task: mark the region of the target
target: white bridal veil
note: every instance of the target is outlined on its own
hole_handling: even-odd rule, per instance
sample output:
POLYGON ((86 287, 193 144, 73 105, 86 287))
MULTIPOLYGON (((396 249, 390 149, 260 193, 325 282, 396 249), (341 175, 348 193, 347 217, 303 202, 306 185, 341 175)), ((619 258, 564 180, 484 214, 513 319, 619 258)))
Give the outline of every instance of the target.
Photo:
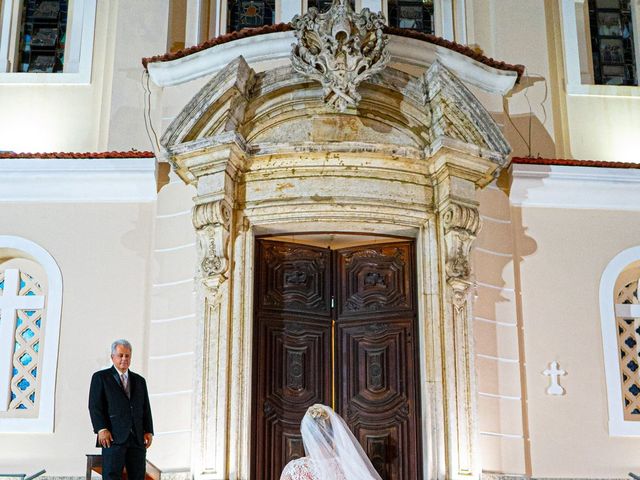
POLYGON ((334 480, 343 478, 347 480, 381 480, 359 443, 353 435, 342 418, 329 407, 319 404, 315 404, 307 410, 301 424, 301 432, 306 453, 312 460, 320 476, 318 480, 334 480))

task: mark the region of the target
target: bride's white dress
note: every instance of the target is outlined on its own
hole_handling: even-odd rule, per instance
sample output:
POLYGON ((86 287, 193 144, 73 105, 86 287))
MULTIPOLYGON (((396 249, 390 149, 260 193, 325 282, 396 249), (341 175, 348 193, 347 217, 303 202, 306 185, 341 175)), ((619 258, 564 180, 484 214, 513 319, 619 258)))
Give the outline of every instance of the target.
MULTIPOLYGON (((316 480, 320 479, 320 473, 316 467, 314 461, 308 457, 303 457, 292 461, 287 464, 282 473, 280 480, 316 480)), ((335 480, 346 480, 341 471, 337 467, 335 470, 335 480)))

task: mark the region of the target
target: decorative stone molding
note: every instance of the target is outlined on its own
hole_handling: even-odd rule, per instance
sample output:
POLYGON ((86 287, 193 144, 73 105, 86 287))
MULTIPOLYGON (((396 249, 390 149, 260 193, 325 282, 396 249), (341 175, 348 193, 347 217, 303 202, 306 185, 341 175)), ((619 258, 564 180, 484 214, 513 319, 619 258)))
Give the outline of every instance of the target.
POLYGON ((491 159, 497 162, 502 169, 507 163, 507 158, 511 149, 498 126, 484 107, 462 82, 437 60, 424 73, 422 80, 424 105, 428 108, 431 114, 431 124, 430 135, 432 146, 430 154, 435 154, 436 146, 440 144, 439 138, 460 140, 465 143, 475 145, 492 152, 491 159))
POLYGON ((212 290, 217 290, 218 286, 226 280, 226 273, 229 267, 229 255, 228 251, 230 226, 232 212, 230 207, 225 200, 195 205, 193 215, 193 223, 196 230, 198 241, 199 263, 198 277, 212 290))
POLYGON ((323 85, 325 103, 343 113, 348 107, 357 107, 361 97, 356 89, 361 82, 384 69, 391 57, 387 48, 388 38, 383 32, 385 19, 381 13, 373 13, 366 8, 360 13, 355 13, 348 0, 334 0, 331 8, 325 13, 319 14, 316 8, 311 8, 304 16, 296 15, 291 22, 295 29, 295 35, 298 41, 293 46, 291 60, 294 70, 312 79, 319 81, 323 85))
POLYGON ((255 80, 255 73, 248 65, 242 56, 238 56, 219 72, 197 93, 172 122, 161 138, 161 144, 168 148, 178 144, 238 130, 244 119, 244 114, 250 92, 255 80))

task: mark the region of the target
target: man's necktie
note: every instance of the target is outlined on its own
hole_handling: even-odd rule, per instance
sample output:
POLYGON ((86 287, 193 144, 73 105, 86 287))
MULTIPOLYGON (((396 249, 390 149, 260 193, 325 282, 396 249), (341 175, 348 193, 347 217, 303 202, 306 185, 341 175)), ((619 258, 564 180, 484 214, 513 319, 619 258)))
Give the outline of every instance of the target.
POLYGON ((130 397, 129 389, 128 387, 128 383, 125 375, 124 374, 120 374, 121 384, 128 398, 129 397, 130 397))

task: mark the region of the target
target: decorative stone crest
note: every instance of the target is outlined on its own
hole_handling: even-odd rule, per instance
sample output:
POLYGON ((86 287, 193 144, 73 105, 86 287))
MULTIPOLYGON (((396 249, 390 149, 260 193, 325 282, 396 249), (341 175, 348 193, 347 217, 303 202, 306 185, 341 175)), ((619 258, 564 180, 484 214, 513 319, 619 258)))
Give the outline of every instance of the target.
POLYGON ((334 0, 331 8, 325 13, 318 13, 317 8, 311 8, 304 16, 296 15, 292 21, 298 43, 293 44, 291 59, 294 70, 321 83, 324 88, 324 102, 339 111, 344 111, 348 107, 356 107, 362 96, 355 90, 361 82, 384 69, 390 58, 389 52, 386 47, 388 40, 383 32, 384 18, 381 13, 371 13, 367 7, 359 13, 354 12, 348 0, 334 0))
POLYGON ((204 281, 206 285, 215 290, 226 278, 226 273, 229 267, 229 257, 228 253, 229 233, 231 217, 231 209, 226 201, 222 200, 194 206, 193 223, 196 229, 198 241, 199 263, 199 277, 204 281))

